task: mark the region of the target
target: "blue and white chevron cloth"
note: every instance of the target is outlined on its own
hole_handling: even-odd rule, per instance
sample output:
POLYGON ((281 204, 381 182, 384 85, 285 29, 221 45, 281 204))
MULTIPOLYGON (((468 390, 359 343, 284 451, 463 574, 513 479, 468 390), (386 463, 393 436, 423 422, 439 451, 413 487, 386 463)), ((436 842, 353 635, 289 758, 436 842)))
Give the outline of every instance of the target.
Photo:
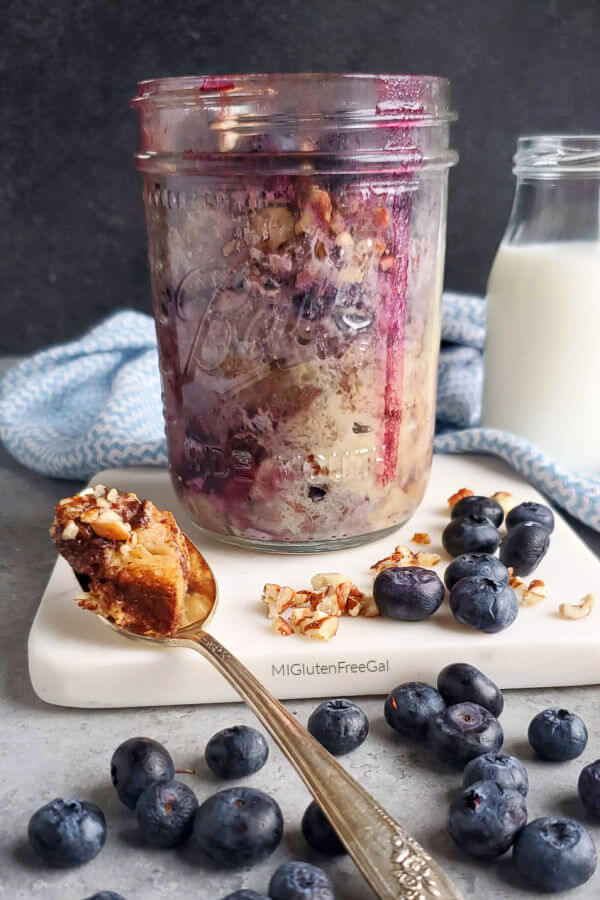
MULTIPOLYGON (((78 340, 46 350, 20 362, 7 373, 0 387, 0 436, 11 453, 24 465, 46 475, 83 480, 101 468, 139 464, 166 465, 167 459, 160 396, 160 385, 154 327, 150 315, 124 310, 111 316, 78 340)), ((525 440, 505 432, 476 427, 481 413, 482 351, 485 334, 485 302, 480 297, 446 292, 443 299, 442 335, 437 406, 436 451, 447 453, 487 453, 500 457, 557 504, 594 529, 600 532, 600 478, 567 471, 525 440)))

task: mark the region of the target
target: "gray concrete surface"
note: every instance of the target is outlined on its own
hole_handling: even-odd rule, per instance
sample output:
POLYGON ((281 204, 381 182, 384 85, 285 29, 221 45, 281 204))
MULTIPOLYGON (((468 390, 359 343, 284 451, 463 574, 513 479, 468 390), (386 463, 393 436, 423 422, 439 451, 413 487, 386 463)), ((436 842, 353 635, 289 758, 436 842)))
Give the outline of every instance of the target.
MULTIPOLYGON (((77 485, 39 477, 21 468, 0 447, 0 571, 2 695, 0 699, 0 898, 81 900, 102 889, 117 890, 129 900, 206 898, 216 900, 242 886, 265 892, 272 872, 284 859, 303 858, 323 865, 333 879, 338 900, 367 900, 374 896, 348 859, 329 862, 310 852, 300 834, 300 819, 310 797, 274 745, 266 767, 246 782, 274 795, 282 807, 287 828, 281 846, 269 860, 249 871, 222 873, 209 868, 188 846, 181 850, 161 851, 147 849, 137 834, 133 815, 119 803, 109 780, 109 761, 114 748, 125 738, 143 734, 165 742, 179 767, 197 767, 197 776, 183 776, 202 800, 225 785, 212 777, 202 759, 205 742, 216 731, 234 723, 253 723, 253 715, 241 705, 86 711, 50 707, 38 700, 31 689, 27 669, 26 637, 55 556, 46 531, 54 502, 77 485), (109 831, 106 847, 92 863, 71 871, 51 871, 31 852, 26 839, 28 818, 37 808, 57 796, 73 796, 97 802, 106 813, 109 831)), ((427 758, 420 747, 396 739, 383 719, 381 697, 359 700, 372 722, 367 742, 343 761, 355 777, 438 858, 467 896, 487 900, 535 896, 516 882, 509 857, 486 865, 467 858, 454 847, 444 828, 448 796, 459 784, 459 776, 427 758)), ((508 691, 502 722, 505 733, 505 751, 518 755, 527 765, 531 783, 528 805, 530 819, 545 814, 566 814, 586 823, 600 843, 600 824, 591 822, 577 799, 576 782, 581 766, 600 756, 600 691, 597 686, 584 688, 508 691), (584 717, 591 737, 582 758, 559 766, 534 760, 526 740, 527 723, 538 710, 557 705, 569 707, 584 717)), ((589 900, 600 896, 600 872, 589 883, 567 895, 574 900, 589 900)), ((305 723, 316 702, 290 702, 288 706, 305 723)), ((581 534, 600 555, 600 536, 580 528, 581 534)))

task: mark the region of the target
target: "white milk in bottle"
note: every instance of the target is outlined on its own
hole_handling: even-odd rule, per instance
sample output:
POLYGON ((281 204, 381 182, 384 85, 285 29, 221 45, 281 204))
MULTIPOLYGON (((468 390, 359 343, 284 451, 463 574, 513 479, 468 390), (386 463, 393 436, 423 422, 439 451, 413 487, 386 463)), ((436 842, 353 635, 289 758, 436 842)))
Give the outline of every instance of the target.
MULTIPOLYGON (((511 220, 493 264, 487 287, 488 308, 482 424, 521 435, 570 469, 594 473, 600 471, 600 243, 598 239, 600 179, 600 153, 586 153, 585 138, 520 138, 515 170, 519 176, 511 220), (540 148, 529 146, 523 173, 519 165, 522 141, 553 141, 577 141, 575 162, 561 149, 562 166, 543 148, 537 170, 531 166, 532 152, 540 155, 540 148), (596 173, 586 171, 594 165, 596 173)), ((600 138, 593 138, 600 152, 600 138)))

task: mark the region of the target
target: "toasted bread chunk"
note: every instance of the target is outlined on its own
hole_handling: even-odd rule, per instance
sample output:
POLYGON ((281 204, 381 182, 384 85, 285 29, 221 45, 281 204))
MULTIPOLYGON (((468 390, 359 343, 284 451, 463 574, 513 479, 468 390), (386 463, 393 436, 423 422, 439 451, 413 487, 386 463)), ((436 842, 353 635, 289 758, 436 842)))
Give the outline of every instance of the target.
POLYGON ((98 612, 119 626, 138 633, 172 634, 179 628, 182 621, 190 571, 190 562, 188 545, 172 514, 158 509, 152 502, 139 499, 135 494, 114 491, 99 486, 61 501, 57 506, 50 534, 58 550, 70 564, 88 593, 79 603, 82 607, 98 612))

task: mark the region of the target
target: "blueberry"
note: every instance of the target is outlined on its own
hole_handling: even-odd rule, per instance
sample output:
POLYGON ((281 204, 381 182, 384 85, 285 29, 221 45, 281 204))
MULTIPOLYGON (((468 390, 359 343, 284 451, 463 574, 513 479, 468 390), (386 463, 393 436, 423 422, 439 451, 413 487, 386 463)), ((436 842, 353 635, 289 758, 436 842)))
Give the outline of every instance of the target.
POLYGON ((508 583, 510 579, 510 574, 507 569, 497 558, 487 553, 467 553, 457 557, 447 567, 444 574, 444 581, 447 589, 451 590, 456 583, 463 578, 477 576, 491 577, 495 580, 508 583))
POLYGON ((503 741, 503 732, 501 726, 488 710, 472 702, 465 702, 450 706, 430 720, 428 732, 428 743, 431 750, 439 759, 458 768, 462 768, 472 759, 481 754, 500 751, 503 741))
POLYGON ((535 502, 524 502, 512 508, 506 518, 506 527, 509 531, 517 525, 526 522, 535 522, 543 526, 548 533, 552 533, 555 525, 554 515, 552 511, 548 506, 535 502))
POLYGON ((57 798, 36 811, 29 821, 28 832, 29 842, 35 852, 51 866, 60 867, 76 866, 87 862, 96 857, 103 847, 106 839, 106 821, 102 810, 93 803, 71 799, 57 798))
POLYGON ((205 760, 210 769, 219 777, 227 779, 244 777, 260 770, 266 763, 269 752, 268 744, 262 733, 253 728, 243 725, 227 728, 214 735, 208 742, 205 749, 205 760))
POLYGON ((277 869, 271 879, 269 887, 269 897, 273 900, 335 900, 333 887, 326 873, 321 869, 307 862, 294 862, 286 862, 277 869))
POLYGON ((258 790, 245 787, 235 787, 217 793, 207 799, 197 810, 194 822, 194 835, 202 851, 219 867, 234 868, 254 865, 269 856, 279 845, 283 832, 283 819, 279 806, 273 798, 258 790))
POLYGON ((347 851, 316 801, 312 801, 306 809, 302 819, 301 828, 304 838, 310 847, 325 855, 332 856, 344 855, 347 851))
POLYGON ((355 749, 365 741, 369 730, 369 722, 364 712, 354 703, 348 699, 328 699, 318 706, 309 718, 307 726, 309 732, 331 753, 335 755, 343 755, 355 749))
POLYGON ((120 894, 116 892, 110 891, 101 891, 85 899, 88 900, 125 900, 125 898, 120 894))
POLYGON ((424 568, 414 566, 402 568, 396 567, 387 568, 378 574, 374 582, 373 591, 376 604, 382 615, 405 621, 418 621, 430 617, 441 605, 445 593, 444 586, 436 573, 424 568))
POLYGON ((514 526, 508 533, 502 542, 499 554, 501 562, 508 567, 512 567, 515 575, 519 576, 531 574, 537 567, 547 552, 550 544, 550 536, 546 529, 537 522, 525 522, 514 526))
POLYGON ((308 489, 308 497, 314 502, 319 502, 325 499, 327 495, 328 491, 327 487, 323 486, 314 485, 310 485, 308 489))
POLYGON ((467 787, 479 781, 492 781, 505 789, 517 790, 525 797, 528 792, 529 783, 526 770, 522 763, 514 756, 496 753, 486 753, 471 760, 466 766, 463 773, 463 786, 467 787))
POLYGON ((448 823, 448 829, 454 841, 464 850, 474 856, 485 859, 491 859, 504 853, 513 842, 515 836, 524 826, 527 820, 527 814, 524 796, 516 790, 502 787, 493 781, 482 780, 467 787, 454 797, 450 804, 448 823))
POLYGON ((252 890, 244 889, 240 889, 224 897, 223 900, 270 900, 266 895, 260 894, 252 890))
POLYGON ((171 780, 175 772, 174 765, 170 755, 164 746, 149 738, 137 737, 126 740, 115 751, 111 760, 111 778, 120 800, 130 809, 134 809, 143 791, 152 783, 171 780))
POLYGON ((460 702, 471 701, 483 707, 497 717, 503 712, 504 700, 501 690, 477 668, 467 663, 455 663, 447 666, 439 673, 437 680, 437 688, 443 699, 447 705, 453 705, 460 702))
POLYGON ((578 779, 578 793, 583 803, 589 812, 595 817, 600 818, 600 760, 596 760, 583 768, 578 779))
POLYGON ((323 318, 329 311, 335 299, 335 289, 328 290, 323 294, 319 294, 314 288, 310 288, 305 292, 294 295, 292 299, 292 305, 294 310, 298 317, 310 321, 317 321, 323 318))
POLYGON ((537 714, 530 723, 528 731, 528 739, 535 752, 544 759, 555 761, 563 761, 573 759, 581 755, 586 746, 588 738, 588 733, 585 725, 581 718, 565 709, 549 708, 537 714))
POLYGON ((530 822, 516 837, 514 843, 513 856, 517 870, 530 886, 539 890, 550 892, 564 891, 582 884, 588 880, 596 869, 597 857, 595 845, 588 831, 578 822, 564 818, 552 817, 543 817, 530 822))
POLYGON ((494 553, 500 543, 500 534, 494 523, 484 516, 471 514, 452 519, 445 528, 442 534, 442 543, 449 554, 454 557, 467 553, 494 553))
POLYGON ((518 615, 518 602, 514 590, 507 584, 484 577, 472 577, 463 579, 455 584, 450 593, 450 608, 458 622, 469 627, 488 633, 496 633, 509 627, 518 615))
POLYGON ((410 682, 399 685, 392 690, 386 699, 384 707, 385 718, 389 725, 402 735, 411 738, 423 738, 426 734, 430 718, 439 713, 445 708, 445 703, 440 693, 434 687, 422 682, 410 682))
POLYGON ((194 817, 199 804, 194 793, 185 783, 173 780, 168 782, 157 782, 150 785, 145 789, 137 803, 135 813, 139 829, 146 840, 154 846, 165 848, 176 846, 184 842, 192 833, 194 817))
POLYGON ((486 517, 497 527, 501 526, 504 516, 504 512, 500 504, 495 499, 482 496, 472 495, 464 497, 460 500, 452 507, 451 514, 452 519, 464 516, 473 515, 486 517))

